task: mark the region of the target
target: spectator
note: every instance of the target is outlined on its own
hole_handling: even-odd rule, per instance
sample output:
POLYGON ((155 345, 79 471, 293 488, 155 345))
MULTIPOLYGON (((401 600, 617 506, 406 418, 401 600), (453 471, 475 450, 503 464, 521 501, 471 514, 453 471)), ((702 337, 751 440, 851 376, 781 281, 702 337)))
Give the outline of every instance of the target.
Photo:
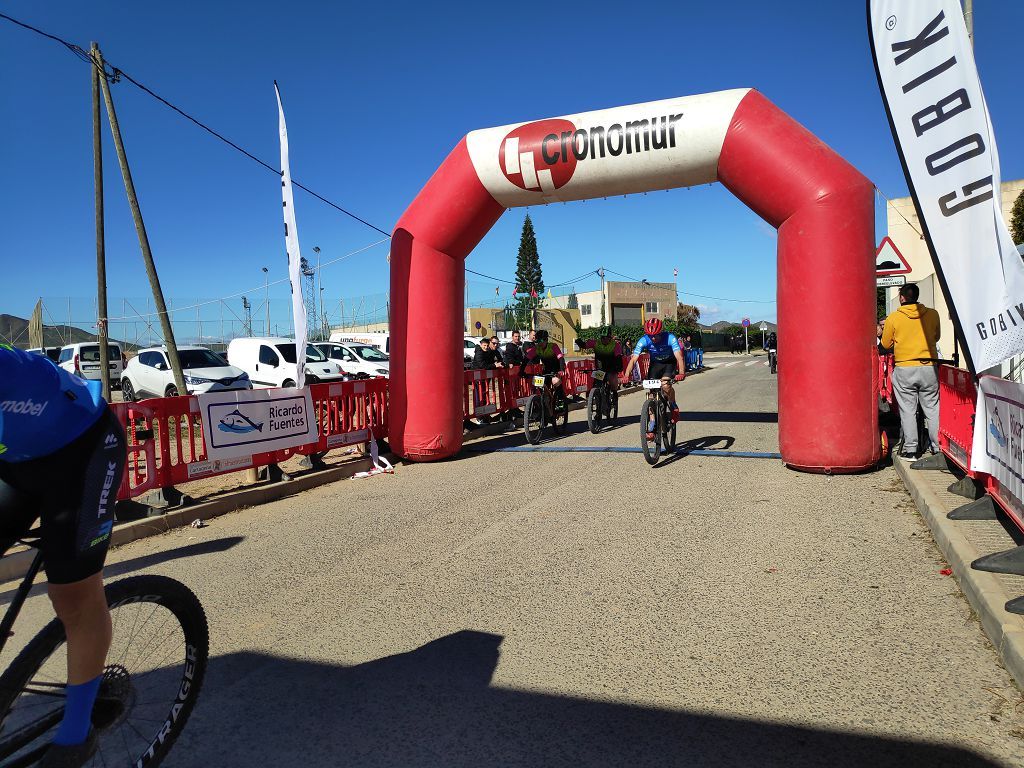
POLYGON ((512 332, 512 340, 506 344, 504 354, 504 361, 507 366, 522 366, 524 359, 524 354, 520 331, 518 330, 512 332))
POLYGON ((938 356, 936 346, 940 336, 940 320, 937 312, 918 302, 919 288, 914 284, 907 284, 899 290, 900 309, 886 317, 880 342, 881 348, 894 350, 895 367, 893 373, 893 387, 900 413, 903 441, 900 457, 914 459, 919 453, 917 410, 920 404, 927 421, 930 449, 933 453, 938 447, 937 433, 939 412, 937 367, 933 360, 938 356))
POLYGON ((523 345, 523 350, 524 358, 528 358, 530 350, 536 347, 537 332, 535 329, 529 331, 529 339, 523 345))
POLYGON ((885 355, 889 352, 882 345, 881 341, 884 330, 884 321, 879 320, 876 325, 876 330, 877 350, 879 355, 885 355))
POLYGON ((684 338, 683 343, 683 349, 688 351, 692 349, 692 344, 691 337, 688 333, 684 338))
POLYGON ((492 336, 490 339, 484 338, 474 352, 473 369, 491 370, 499 367, 503 367, 503 361, 498 346, 498 340, 496 336, 492 336))

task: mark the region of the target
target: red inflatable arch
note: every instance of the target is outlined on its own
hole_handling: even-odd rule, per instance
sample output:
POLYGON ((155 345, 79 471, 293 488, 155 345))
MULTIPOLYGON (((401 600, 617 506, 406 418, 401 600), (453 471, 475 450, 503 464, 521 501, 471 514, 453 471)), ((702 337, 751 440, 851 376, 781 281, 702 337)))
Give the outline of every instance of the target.
POLYGON ((690 186, 718 180, 778 231, 778 323, 784 358, 779 377, 779 436, 782 459, 795 469, 844 473, 869 468, 881 457, 873 374, 875 309, 873 185, 842 158, 755 90, 742 89, 647 103, 471 132, 455 147, 396 224, 391 251, 391 293, 390 444, 398 454, 420 461, 450 457, 462 447, 464 260, 506 208, 690 186))

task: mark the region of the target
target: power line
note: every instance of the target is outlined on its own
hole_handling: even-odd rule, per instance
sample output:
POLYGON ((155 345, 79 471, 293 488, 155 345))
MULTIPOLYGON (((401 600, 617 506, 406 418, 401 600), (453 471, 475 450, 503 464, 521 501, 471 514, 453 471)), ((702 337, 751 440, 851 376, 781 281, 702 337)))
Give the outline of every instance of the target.
MULTIPOLYGON (((111 67, 112 73, 102 72, 103 76, 114 83, 123 78, 138 88, 213 136, 280 177, 283 172, 266 162, 156 93, 121 69, 106 61, 111 67)), ((49 39, 58 42, 79 58, 95 66, 91 57, 82 47, 13 18, 0 12, 1 18, 49 39)), ((389 233, 316 192, 292 178, 292 184, 347 216, 390 238, 389 233)))

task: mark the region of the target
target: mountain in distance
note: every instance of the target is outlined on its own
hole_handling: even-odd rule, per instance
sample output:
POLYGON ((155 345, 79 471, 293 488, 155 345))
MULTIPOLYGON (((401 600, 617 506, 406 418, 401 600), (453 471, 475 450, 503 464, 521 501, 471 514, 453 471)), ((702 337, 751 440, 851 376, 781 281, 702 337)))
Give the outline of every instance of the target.
MULTIPOLYGON (((43 325, 43 339, 45 347, 60 347, 66 344, 95 341, 99 338, 94 334, 73 326, 63 325, 52 326, 43 325)), ((29 347, 28 320, 19 317, 6 314, 0 314, 0 340, 13 346, 24 349, 29 347)), ((121 344, 124 351, 128 351, 128 345, 111 338, 109 342, 121 344)))

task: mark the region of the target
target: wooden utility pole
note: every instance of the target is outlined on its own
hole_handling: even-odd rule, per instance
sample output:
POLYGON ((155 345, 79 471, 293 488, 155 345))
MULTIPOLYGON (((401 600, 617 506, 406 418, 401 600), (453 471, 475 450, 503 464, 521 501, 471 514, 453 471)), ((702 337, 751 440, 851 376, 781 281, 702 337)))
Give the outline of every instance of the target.
MULTIPOLYGON (((165 344, 178 395, 187 395, 188 391, 185 384, 173 332, 156 269, 126 155, 107 78, 105 75, 99 78, 102 89, 109 121, 129 204, 131 209, 147 273, 160 321, 165 344)), ((93 47, 98 66, 103 67, 103 59, 98 47, 93 47)))
POLYGON ((102 393, 105 400, 110 401, 111 395, 107 319, 107 293, 105 261, 104 210, 100 100, 100 73, 102 66, 97 43, 92 42, 90 54, 93 64, 91 68, 92 80, 92 111, 95 211, 97 278, 97 324, 100 358, 102 393))

